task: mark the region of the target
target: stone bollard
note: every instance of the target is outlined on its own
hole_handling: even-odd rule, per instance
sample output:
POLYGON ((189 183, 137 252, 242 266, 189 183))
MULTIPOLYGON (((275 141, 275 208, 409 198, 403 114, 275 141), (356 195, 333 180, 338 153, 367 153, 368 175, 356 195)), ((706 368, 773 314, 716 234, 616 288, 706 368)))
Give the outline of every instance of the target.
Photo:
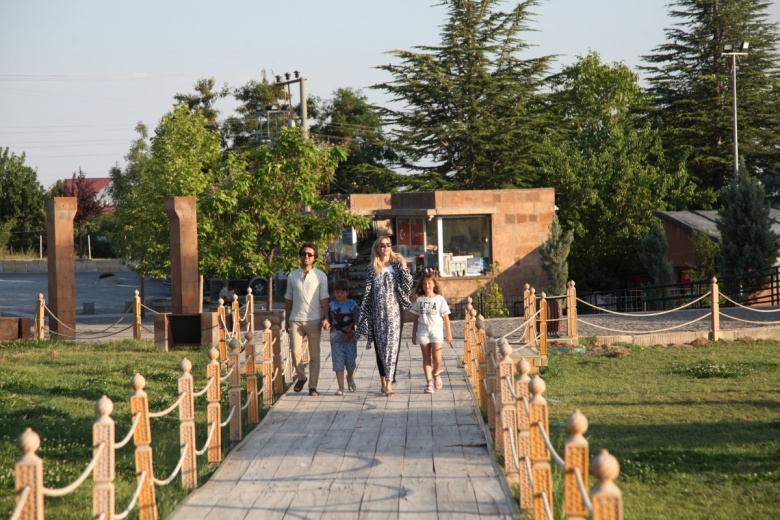
POLYGON ((504 460, 504 466, 507 480, 511 487, 519 485, 518 464, 516 444, 517 428, 516 401, 513 395, 514 385, 514 366, 511 358, 512 348, 507 341, 501 341, 500 346, 501 360, 498 365, 499 402, 501 423, 501 432, 504 460))
POLYGON ((576 479, 575 468, 579 470, 585 489, 587 488, 589 445, 583 434, 587 431, 588 425, 587 418, 577 409, 566 419, 566 427, 569 435, 564 444, 565 453, 564 457, 565 463, 564 490, 564 506, 567 520, 585 520, 588 513, 582 498, 576 479))
POLYGON ((17 445, 22 452, 22 457, 17 460, 15 467, 15 487, 17 502, 21 500, 24 489, 29 487, 30 491, 27 496, 19 518, 25 520, 44 520, 43 469, 43 461, 36 453, 40 446, 40 436, 29 427, 17 438, 17 445))
POLYGON ((577 311, 576 288, 575 281, 569 281, 567 285, 566 298, 567 306, 566 310, 567 320, 567 334, 572 340, 573 344, 577 344, 578 339, 577 320, 577 311))
POLYGON ((218 299, 219 304, 217 309, 218 329, 219 347, 220 361, 223 361, 227 359, 227 329, 226 310, 223 298, 218 299))
POLYGON ((181 472, 182 488, 191 489, 197 487, 197 467, 195 438, 194 405, 194 382, 191 373, 192 363, 185 357, 179 364, 181 375, 178 380, 178 387, 179 395, 183 395, 179 407, 180 431, 180 449, 185 450, 181 472))
POLYGON ((141 487, 141 491, 138 499, 140 520, 156 520, 158 516, 154 483, 153 456, 151 445, 151 434, 148 401, 148 397, 144 389, 146 382, 145 378, 138 373, 132 378, 131 383, 134 393, 131 397, 131 415, 141 414, 138 425, 134 433, 135 455, 137 477, 140 481, 141 473, 146 472, 146 477, 141 487))
POLYGON ((531 485, 531 476, 528 472, 530 466, 525 463, 530 460, 531 451, 530 444, 530 419, 526 408, 530 400, 529 384, 531 380, 529 376, 531 365, 526 359, 522 359, 515 364, 520 377, 515 381, 517 398, 516 409, 517 424, 518 428, 517 445, 518 458, 521 464, 520 477, 520 509, 531 510, 533 506, 533 489, 531 485))
POLYGON ((495 342, 495 334, 492 326, 488 326, 485 333, 486 339, 485 343, 478 346, 475 352, 476 356, 477 373, 475 379, 475 392, 479 399, 479 403, 483 410, 487 411, 489 396, 487 388, 487 361, 486 354, 488 345, 495 342))
POLYGON ((486 394, 486 407, 488 418, 488 427, 495 443, 495 433, 496 421, 495 423, 496 408, 494 404, 494 397, 496 390, 495 382, 496 376, 496 362, 497 342, 495 338, 489 338, 486 344, 485 354, 486 358, 486 373, 484 390, 486 394))
POLYGON ((231 329, 232 337, 236 338, 240 337, 241 330, 240 309, 240 304, 239 299, 237 294, 233 294, 231 305, 231 317, 232 325, 231 329))
POLYGON ((534 494, 533 507, 535 518, 545 518, 545 514, 542 494, 545 493, 550 512, 553 512, 551 467, 549 463, 550 453, 546 446, 538 425, 540 423, 549 437, 548 414, 547 401, 542 395, 546 388, 546 383, 537 375, 530 382, 529 389, 533 397, 529 403, 531 451, 532 470, 534 487, 534 494))
POLYGON ((493 378, 493 388, 492 392, 495 397, 495 404, 491 398, 491 403, 494 407, 493 411, 494 415, 494 425, 495 431, 494 435, 495 449, 497 453, 503 453, 505 448, 504 442, 505 438, 502 427, 501 420, 501 416, 503 405, 501 398, 503 389, 506 389, 506 383, 502 380, 502 376, 500 372, 500 364, 499 360, 503 359, 499 353, 508 348, 510 355, 512 350, 507 339, 502 337, 496 343, 494 358, 496 359, 495 368, 495 372, 493 378))
POLYGON ((141 302, 139 290, 135 290, 133 299, 132 303, 133 325, 133 338, 137 340, 142 339, 142 323, 141 302))
POLYGON ((39 292, 34 319, 34 339, 40 341, 45 339, 45 302, 43 294, 39 292))
POLYGON ((618 487, 613 481, 619 474, 619 462, 605 448, 592 460, 591 473, 600 481, 591 491, 591 500, 593 508, 592 520, 623 520, 623 514, 622 493, 618 487))
POLYGON ((214 464, 219 463, 222 459, 221 399, 221 382, 220 375, 221 367, 219 361, 219 351, 215 348, 211 348, 209 352, 209 362, 206 369, 207 380, 210 384, 207 394, 208 405, 207 408, 207 419, 209 431, 214 431, 209 446, 207 453, 208 464, 214 464))
POLYGON ((94 466, 92 475, 94 483, 93 492, 93 518, 99 518, 103 516, 106 520, 110 520, 114 518, 116 508, 114 478, 115 474, 115 422, 110 416, 114 407, 113 403, 105 394, 95 403, 95 409, 99 416, 93 425, 93 456, 95 456, 101 444, 103 444, 103 449, 94 466))
POLYGON ((230 340, 228 345, 230 349, 229 356, 230 369, 229 384, 229 400, 230 412, 232 416, 229 424, 231 444, 235 445, 242 440, 242 403, 240 383, 241 376, 240 343, 241 342, 234 338, 230 340))
POLYGON ((247 398, 250 402, 248 409, 248 422, 251 424, 259 424, 259 412, 258 383, 256 365, 256 346, 254 341, 255 333, 249 330, 245 334, 246 341, 245 346, 246 370, 246 388, 247 398))
POLYGON ((264 322, 264 329, 262 337, 262 342, 263 386, 263 402, 264 406, 272 406, 274 397, 274 381, 273 377, 274 367, 273 338, 270 320, 266 319, 264 322))
POLYGON ((255 332, 254 300, 253 292, 251 287, 247 287, 247 294, 245 304, 247 311, 246 317, 247 325, 247 332, 255 332))

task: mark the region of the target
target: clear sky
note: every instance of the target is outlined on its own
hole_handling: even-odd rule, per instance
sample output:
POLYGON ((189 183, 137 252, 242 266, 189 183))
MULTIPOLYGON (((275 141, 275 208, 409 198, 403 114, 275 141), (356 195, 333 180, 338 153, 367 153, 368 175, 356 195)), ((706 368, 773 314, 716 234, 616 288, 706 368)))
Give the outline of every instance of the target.
MULTIPOLYGON (((152 132, 163 115, 171 110, 174 94, 190 92, 199 78, 214 77, 219 85, 239 86, 259 77, 263 69, 276 74, 298 70, 306 77, 309 94, 327 98, 340 87, 362 88, 390 79, 374 67, 390 61, 387 51, 437 43, 446 11, 440 6, 431 8, 432 0, 0 0, 0 148, 9 147, 16 155, 27 154, 26 164, 37 169, 39 181, 46 187, 82 168, 88 177, 104 177, 115 163, 123 164, 138 122, 144 122, 152 132)), ((560 54, 556 69, 591 49, 600 53, 605 61, 622 61, 633 68, 641 63, 640 57, 664 41, 664 29, 671 25, 666 6, 669 0, 548 0, 541 3, 526 39, 537 46, 526 57, 560 54)), ((771 21, 780 21, 780 4, 772 3, 771 21)), ((380 93, 364 89, 372 102, 381 103, 380 93)), ((232 112, 232 105, 221 106, 223 117, 232 112)))

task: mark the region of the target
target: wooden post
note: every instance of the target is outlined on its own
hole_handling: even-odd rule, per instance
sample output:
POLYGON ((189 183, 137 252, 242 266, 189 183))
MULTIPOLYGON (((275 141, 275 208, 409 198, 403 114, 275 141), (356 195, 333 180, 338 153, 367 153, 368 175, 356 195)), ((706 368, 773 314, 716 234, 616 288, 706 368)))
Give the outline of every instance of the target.
POLYGON ((34 324, 34 339, 40 341, 45 339, 45 302, 43 294, 39 293, 35 311, 34 324))
POLYGON ((486 352, 489 344, 495 344, 494 331, 493 326, 488 326, 486 330, 486 340, 484 344, 477 347, 476 350, 478 371, 475 378, 475 385, 476 393, 480 399, 479 403, 483 410, 487 411, 489 397, 487 387, 487 381, 488 377, 486 352))
POLYGON ((219 298, 219 305, 217 309, 218 323, 218 330, 220 362, 227 359, 227 324, 225 303, 223 299, 219 298))
POLYGON ((254 304, 254 298, 252 288, 248 286, 247 290, 247 294, 245 304, 247 311, 246 319, 247 323, 247 332, 255 332, 254 304))
POLYGON ((565 455, 564 498, 564 506, 567 520, 585 520, 588 513, 583 501, 576 479, 575 468, 578 469, 587 490, 588 488, 587 482, 588 477, 589 445, 584 435, 588 427, 587 418, 577 409, 566 419, 566 427, 569 435, 564 444, 565 455))
POLYGON ((496 437, 495 433, 496 425, 496 408, 493 397, 497 393, 496 384, 497 361, 496 357, 498 350, 498 343, 496 339, 486 344, 486 378, 488 425, 491 435, 496 443, 496 437))
POLYGON ((719 315, 719 288, 717 282, 717 278, 713 277, 711 281, 711 327, 710 338, 712 341, 716 341, 720 338, 719 315))
POLYGON ((219 351, 215 348, 211 348, 209 352, 209 361, 206 372, 207 378, 211 383, 207 393, 208 406, 207 407, 207 419, 209 431, 214 427, 214 432, 209 445, 207 458, 209 464, 215 464, 220 462, 222 458, 221 415, 221 388, 219 355, 219 351))
POLYGON ((591 500, 593 508, 592 520, 623 520, 623 512, 622 493, 613 481, 619 474, 619 462, 605 448, 592 460, 591 473, 600 481, 591 492, 591 500))
POLYGON ((137 340, 141 339, 142 330, 141 325, 142 325, 141 314, 141 301, 138 290, 135 290, 133 299, 132 303, 133 323, 133 338, 137 340))
POLYGON ((179 406, 180 430, 180 449, 185 450, 181 471, 182 487, 188 489, 197 487, 197 467, 195 437, 194 408, 194 382, 191 373, 192 363, 185 357, 179 364, 181 375, 178 380, 178 390, 180 395, 184 394, 179 406))
POLYGON ((240 305, 238 295, 234 293, 233 298, 231 305, 232 327, 231 326, 232 338, 239 338, 241 333, 241 326, 240 305))
POLYGON ((148 401, 148 397, 144 389, 146 382, 145 378, 138 373, 132 378, 131 383, 134 393, 131 397, 131 413, 134 417, 137 412, 141 414, 138 425, 134 433, 135 455, 137 477, 140 481, 142 471, 147 473, 138 499, 139 513, 140 520, 157 520, 158 514, 155 491, 153 464, 153 454, 151 446, 151 434, 148 401))
POLYGON ((256 346, 254 340, 255 333, 251 331, 247 331, 245 335, 246 342, 245 347, 246 371, 245 369, 246 379, 246 388, 247 398, 250 402, 248 409, 248 422, 251 424, 259 424, 259 414, 258 383, 256 367, 256 346))
POLYGON ((567 287, 567 334, 575 345, 578 341, 577 312, 577 308, 576 289, 575 282, 572 280, 568 282, 567 287))
POLYGON ((115 474, 115 422, 110 416, 114 407, 113 403, 105 394, 95 403, 95 409, 99 416, 93 425, 93 457, 97 454, 99 448, 103 443, 103 449, 93 469, 92 475, 94 480, 93 497, 93 519, 102 517, 106 520, 113 520, 116 508, 114 478, 115 474))
POLYGON ((274 366, 273 338, 270 320, 266 319, 263 324, 264 328, 262 335, 262 345, 263 375, 263 404, 266 406, 272 406, 274 397, 274 380, 273 378, 274 366))
MULTIPOLYGON (((525 322, 529 320, 532 314, 531 309, 531 294, 530 287, 528 283, 524 284, 523 301, 523 321, 525 322)), ((530 327, 526 326, 524 333, 524 340, 530 344, 532 339, 530 332, 530 327)))
POLYGON ((500 350, 501 360, 498 366, 499 404, 501 421, 501 432, 499 436, 503 439, 502 443, 504 459, 504 466, 507 480, 511 487, 519 485, 519 476, 515 461, 517 455, 516 444, 517 428, 516 401, 512 393, 514 389, 514 366, 511 359, 512 347, 503 337, 500 343, 500 350))
POLYGON ((533 510, 533 489, 531 485, 531 475, 528 474, 525 460, 530 458, 531 453, 530 442, 530 418, 525 406, 530 400, 529 384, 531 380, 529 376, 531 365, 526 359, 522 359, 515 364, 520 377, 515 382, 516 394, 518 398, 517 403, 517 425, 518 429, 517 444, 518 457, 521 467, 519 480, 520 500, 520 508, 524 510, 533 510))
MULTIPOLYGON (((506 338, 503 337, 497 340, 495 349, 494 358, 496 360, 493 387, 493 394, 495 395, 494 416, 494 426, 495 430, 494 439, 496 452, 504 454, 505 450, 505 436, 501 416, 503 408, 502 396, 502 392, 508 390, 500 370, 503 359, 503 351, 508 349, 510 356, 512 349, 506 338)), ((505 463, 510 460, 505 458, 505 463)), ((514 398, 511 403, 514 405, 514 398)), ((494 400, 491 399, 491 405, 494 400)))
MULTIPOLYGON (((471 316, 470 311, 472 307, 472 298, 468 296, 467 300, 467 304, 464 311, 464 348, 462 361, 465 366, 468 362, 470 354, 472 347, 471 343, 472 339, 469 333, 469 331, 471 316)), ((467 370, 468 373, 468 367, 467 370)), ((473 386, 473 380, 472 383, 473 386)))
POLYGON ((539 306, 539 334, 540 338, 539 349, 540 355, 543 359, 543 364, 545 366, 544 359, 547 355, 547 334, 548 304, 546 298, 546 293, 542 291, 539 306))
POLYGON ((480 362, 484 366, 484 356, 483 351, 486 340, 486 335, 484 327, 484 318, 480 315, 476 317, 474 341, 469 353, 467 369, 475 394, 479 403, 483 401, 480 375, 484 375, 484 370, 480 374, 480 362))
POLYGON ((270 319, 271 323, 273 362, 273 369, 272 376, 276 372, 276 376, 273 380, 273 392, 275 396, 283 395, 284 391, 284 385, 283 374, 284 368, 281 353, 281 339, 280 318, 276 316, 272 316, 270 319))
POLYGON ((229 354, 230 366, 232 369, 229 379, 229 400, 230 410, 234 412, 229 423, 230 429, 230 438, 231 444, 235 444, 242 440, 242 403, 240 383, 241 372, 240 347, 240 341, 234 338, 229 341, 230 352, 229 354))
POLYGON ((529 384, 529 390, 533 396, 529 404, 532 471, 533 475, 534 491, 533 507, 535 518, 545 518, 542 493, 546 494, 550 512, 553 512, 551 468, 549 462, 550 454, 537 424, 541 424, 549 437, 548 413, 547 402, 542 395, 546 388, 546 383, 537 375, 529 384))
POLYGON ((529 298, 529 314, 528 323, 526 327, 527 338, 526 340, 529 345, 537 346, 536 332, 537 330, 536 301, 535 289, 531 287, 529 298))
POLYGON ((40 436, 30 428, 26 429, 17 439, 17 445, 22 452, 22 457, 17 460, 15 467, 15 480, 16 502, 20 501, 23 490, 29 486, 30 491, 27 496, 19 520, 44 520, 43 469, 43 461, 36 453, 40 446, 40 436))

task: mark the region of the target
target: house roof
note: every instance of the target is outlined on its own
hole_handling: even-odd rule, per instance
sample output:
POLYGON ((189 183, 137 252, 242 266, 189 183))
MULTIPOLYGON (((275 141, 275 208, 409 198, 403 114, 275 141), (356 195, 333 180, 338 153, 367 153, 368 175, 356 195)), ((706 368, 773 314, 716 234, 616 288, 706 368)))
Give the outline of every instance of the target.
MULTIPOLYGON (((720 236, 716 223, 717 215, 717 210, 693 210, 689 211, 657 211, 653 213, 664 221, 682 228, 692 233, 697 231, 706 233, 714 239, 719 240, 720 236)), ((770 217, 772 220, 772 230, 780 236, 780 209, 770 208, 770 217)))

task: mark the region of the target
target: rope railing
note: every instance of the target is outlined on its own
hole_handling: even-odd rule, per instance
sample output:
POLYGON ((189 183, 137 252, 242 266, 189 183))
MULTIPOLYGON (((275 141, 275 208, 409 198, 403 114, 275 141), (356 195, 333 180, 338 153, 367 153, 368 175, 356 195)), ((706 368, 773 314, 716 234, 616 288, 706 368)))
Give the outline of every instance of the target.
POLYGON ((519 326, 507 333, 502 336, 506 338, 512 335, 518 331, 527 327, 529 323, 530 323, 534 320, 539 318, 541 310, 537 310, 532 316, 528 318, 519 326))
POLYGON ((589 497, 588 491, 585 485, 583 477, 581 471, 579 467, 574 467, 574 473, 577 485, 580 495, 580 497, 589 515, 593 516, 593 507, 589 497))
POLYGON ((541 503, 542 503, 546 520, 554 520, 553 517, 550 505, 549 504, 549 500, 545 491, 540 492, 541 503))
POLYGON ((628 315, 639 318, 654 317, 669 314, 686 308, 710 296, 713 293, 710 291, 693 300, 673 309, 662 311, 648 313, 644 312, 640 314, 634 313, 629 313, 614 311, 601 307, 599 307, 577 297, 576 300, 581 303, 587 306, 609 314, 624 316, 628 315))
POLYGON ((749 320, 735 317, 728 314, 722 311, 720 313, 721 316, 740 322, 754 324, 767 325, 771 325, 780 324, 780 321, 761 321, 749 320))
POLYGON ((558 454, 550 441, 546 431, 540 420, 534 424, 538 427, 541 436, 546 446, 550 453, 550 456, 559 467, 564 468, 566 466, 564 461, 558 454))
POLYGON ((18 443, 23 455, 16 463, 17 503, 12 518, 44 518, 44 497, 62 497, 75 490, 91 475, 93 480, 93 518, 106 520, 126 518, 138 504, 140 520, 150 520, 157 517, 155 486, 169 485, 180 474, 182 487, 191 489, 197 486, 197 457, 208 453, 208 463, 219 463, 222 458, 222 427, 230 425, 230 445, 242 439, 240 412, 248 410, 249 424, 259 423, 258 396, 266 387, 266 382, 258 392, 255 370, 254 336, 248 332, 244 344, 248 362, 246 375, 247 399, 242 406, 235 406, 236 398, 240 404, 242 374, 234 368, 239 364, 238 348, 232 348, 230 360, 230 413, 225 421, 221 420, 221 393, 219 351, 213 347, 209 352, 209 362, 206 366, 206 384, 199 392, 194 391, 191 362, 185 357, 179 364, 178 395, 175 403, 163 411, 150 413, 145 378, 138 373, 130 380, 134 392, 130 399, 131 426, 122 440, 117 441, 114 421, 110 416, 114 404, 105 395, 95 403, 99 417, 93 425, 92 459, 79 477, 69 485, 59 490, 42 486, 44 465, 42 459, 34 453, 40 446, 40 436, 29 428, 20 436, 18 443), (179 411, 180 452, 177 464, 172 473, 165 479, 156 478, 153 469, 152 433, 150 419, 167 415, 178 407, 179 411), (132 438, 134 442, 137 483, 133 496, 125 511, 118 513, 106 508, 115 502, 114 472, 116 463, 114 453, 128 444, 132 438), (196 450, 195 433, 195 398, 205 394, 208 398, 207 424, 208 434, 203 446, 196 450))
POLYGON ((753 312, 762 313, 780 313, 780 309, 758 309, 748 306, 746 306, 734 300, 722 293, 720 293, 720 296, 737 307, 745 309, 753 312))
POLYGON ((159 314, 159 312, 149 307, 142 303, 141 306, 144 309, 149 311, 154 314, 159 314))
POLYGON ((712 315, 712 313, 707 313, 699 317, 684 323, 660 329, 650 330, 642 330, 636 331, 622 330, 598 325, 579 318, 579 321, 587 325, 600 329, 612 332, 616 332, 624 334, 653 334, 670 331, 684 327, 700 321, 712 315))

